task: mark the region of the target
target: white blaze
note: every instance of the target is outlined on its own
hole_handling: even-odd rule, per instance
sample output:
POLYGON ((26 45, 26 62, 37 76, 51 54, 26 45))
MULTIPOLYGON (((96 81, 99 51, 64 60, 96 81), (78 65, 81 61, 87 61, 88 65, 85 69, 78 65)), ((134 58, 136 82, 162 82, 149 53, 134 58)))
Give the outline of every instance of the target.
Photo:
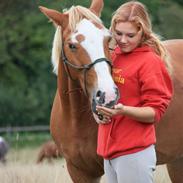
MULTIPOLYGON (((90 57, 92 63, 93 62, 100 58, 105 58, 104 47, 103 42, 104 44, 104 39, 106 36, 110 36, 110 34, 108 30, 104 27, 101 29, 100 29, 87 19, 83 19, 78 25, 76 31, 77 29, 77 33, 74 33, 72 36, 72 41, 75 42, 79 42, 75 39, 78 34, 82 34, 85 38, 85 40, 80 43, 81 45, 87 52, 90 57)), ((115 85, 111 76, 109 68, 107 63, 104 61, 105 62, 101 62, 94 65, 94 68, 97 74, 98 82, 98 88, 102 90, 100 91, 106 91, 109 95, 110 96, 106 96, 109 101, 113 98, 115 93, 114 90, 115 85)))

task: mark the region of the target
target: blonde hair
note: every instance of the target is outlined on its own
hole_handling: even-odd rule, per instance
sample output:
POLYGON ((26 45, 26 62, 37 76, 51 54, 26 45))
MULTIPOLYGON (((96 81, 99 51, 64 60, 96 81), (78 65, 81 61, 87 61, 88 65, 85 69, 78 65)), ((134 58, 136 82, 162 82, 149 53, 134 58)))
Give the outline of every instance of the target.
POLYGON ((153 48, 156 53, 157 54, 158 54, 165 63, 166 67, 170 74, 172 72, 172 68, 170 62, 170 58, 167 52, 167 51, 161 42, 159 36, 152 31, 152 27, 151 22, 149 17, 148 12, 145 6, 141 3, 137 1, 130 1, 122 5, 114 12, 111 23, 111 29, 112 33, 114 33, 116 24, 120 22, 124 22, 129 21, 135 23, 135 24, 140 30, 141 28, 143 33, 142 38, 142 45, 148 45, 153 48))
MULTIPOLYGON (((74 32, 78 23, 84 18, 85 18, 94 22, 97 24, 102 24, 102 22, 100 18, 98 17, 88 9, 84 7, 80 6, 72 6, 69 10, 65 10, 64 13, 69 15, 68 28, 71 32, 74 32)), ((58 65, 60 58, 60 56, 62 48, 62 38, 61 31, 62 33, 62 28, 61 26, 57 26, 56 31, 54 37, 52 51, 52 56, 53 72, 57 74, 58 74, 58 65)))

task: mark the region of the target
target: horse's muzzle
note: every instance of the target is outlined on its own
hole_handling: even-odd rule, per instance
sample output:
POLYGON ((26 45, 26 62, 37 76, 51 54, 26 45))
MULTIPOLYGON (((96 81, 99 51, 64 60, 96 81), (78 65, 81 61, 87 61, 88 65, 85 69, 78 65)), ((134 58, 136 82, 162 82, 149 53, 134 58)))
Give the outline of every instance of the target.
POLYGON ((96 107, 97 105, 102 106, 109 108, 113 108, 115 104, 116 105, 117 104, 119 97, 120 97, 118 88, 115 88, 113 96, 113 97, 110 101, 107 97, 106 92, 102 92, 101 90, 98 90, 93 97, 92 102, 92 111, 96 114, 97 114, 100 120, 104 119, 103 118, 103 116, 97 112, 96 107))

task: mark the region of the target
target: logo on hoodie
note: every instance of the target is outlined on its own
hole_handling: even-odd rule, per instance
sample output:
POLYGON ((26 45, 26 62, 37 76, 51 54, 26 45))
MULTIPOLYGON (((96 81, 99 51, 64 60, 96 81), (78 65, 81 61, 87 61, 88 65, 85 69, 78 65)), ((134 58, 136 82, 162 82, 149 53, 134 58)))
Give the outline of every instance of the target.
POLYGON ((113 80, 117 83, 124 84, 125 83, 125 79, 126 78, 122 77, 122 69, 117 68, 113 68, 112 72, 113 72, 112 76, 113 74, 113 80))

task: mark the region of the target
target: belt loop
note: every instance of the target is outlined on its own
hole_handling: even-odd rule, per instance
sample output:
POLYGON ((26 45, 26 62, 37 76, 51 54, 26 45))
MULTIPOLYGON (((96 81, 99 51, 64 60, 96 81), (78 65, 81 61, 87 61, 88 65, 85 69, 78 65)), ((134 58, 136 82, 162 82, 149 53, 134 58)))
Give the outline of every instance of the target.
POLYGON ((111 167, 112 165, 111 160, 109 160, 109 163, 111 167))

